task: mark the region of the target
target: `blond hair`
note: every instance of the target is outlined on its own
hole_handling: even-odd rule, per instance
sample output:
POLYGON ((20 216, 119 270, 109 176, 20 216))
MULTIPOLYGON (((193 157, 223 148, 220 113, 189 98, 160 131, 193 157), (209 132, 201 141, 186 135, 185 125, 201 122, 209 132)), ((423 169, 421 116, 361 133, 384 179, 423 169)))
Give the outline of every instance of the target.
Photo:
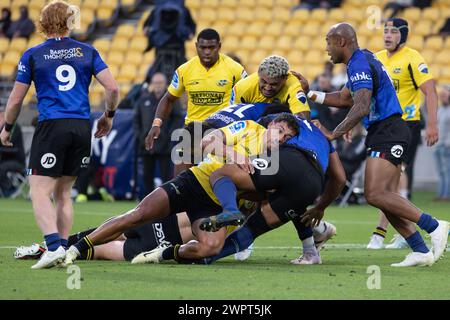
POLYGON ((54 0, 47 4, 41 11, 38 26, 39 31, 43 33, 47 36, 52 35, 63 35, 73 29, 72 25, 72 21, 74 16, 79 13, 79 9, 76 6, 70 5, 65 1, 61 0, 54 0))
POLYGON ((276 55, 271 56, 267 57, 263 60, 259 66, 258 71, 263 74, 271 78, 275 78, 284 77, 288 75, 289 69, 289 65, 287 60, 283 57, 276 55))

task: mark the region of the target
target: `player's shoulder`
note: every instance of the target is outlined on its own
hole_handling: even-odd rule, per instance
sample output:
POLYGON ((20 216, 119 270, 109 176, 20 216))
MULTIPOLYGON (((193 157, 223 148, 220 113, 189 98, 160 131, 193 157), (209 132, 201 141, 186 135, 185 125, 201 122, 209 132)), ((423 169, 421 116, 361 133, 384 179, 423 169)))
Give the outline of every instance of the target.
POLYGON ((36 45, 25 50, 23 54, 24 57, 32 55, 34 53, 42 48, 46 47, 47 43, 48 42, 44 41, 43 42, 36 45))
POLYGON ((381 50, 375 53, 376 58, 380 60, 382 60, 386 58, 387 56, 387 51, 388 50, 385 49, 381 50))
POLYGON ((424 59, 420 52, 412 48, 405 46, 405 47, 402 51, 403 56, 409 60, 412 61, 418 61, 422 62, 424 59))
POLYGON ((194 70, 200 66, 201 66, 201 63, 199 58, 197 55, 195 56, 179 66, 176 70, 176 72, 181 73, 184 75, 186 75, 190 74, 194 70))
POLYGON ((243 90, 254 87, 258 82, 258 76, 257 72, 255 72, 244 78, 238 81, 235 86, 241 90, 243 90))
POLYGON ((301 87, 301 85, 299 81, 293 74, 289 73, 286 81, 286 85, 291 88, 292 87, 301 87))

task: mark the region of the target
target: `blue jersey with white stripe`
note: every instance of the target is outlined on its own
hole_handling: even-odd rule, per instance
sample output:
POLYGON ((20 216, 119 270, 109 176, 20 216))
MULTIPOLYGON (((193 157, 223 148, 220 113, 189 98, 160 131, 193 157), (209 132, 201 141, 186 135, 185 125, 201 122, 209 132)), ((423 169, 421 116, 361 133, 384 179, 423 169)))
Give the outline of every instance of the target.
POLYGON ((27 50, 20 59, 16 81, 30 85, 33 80, 35 85, 38 103, 39 121, 66 118, 89 119, 90 113, 90 106, 88 96, 92 76, 96 75, 107 67, 96 49, 89 45, 74 40, 70 38, 51 38, 40 44, 27 50))
POLYGON ((257 121, 266 110, 269 103, 254 103, 252 104, 242 104, 232 105, 214 113, 205 120, 215 128, 221 128, 226 126, 233 122, 247 120, 257 121))
POLYGON ((396 94, 395 89, 389 76, 381 62, 377 59, 373 53, 367 50, 362 50, 358 49, 353 54, 349 61, 347 68, 348 81, 346 85, 353 97, 356 91, 365 88, 371 90, 372 94, 370 112, 363 120, 364 126, 367 128, 376 123, 396 114, 402 115, 402 110, 396 94))
MULTIPOLYGON (((299 133, 284 143, 286 145, 294 147, 305 152, 318 163, 323 174, 325 174, 327 170, 329 162, 329 154, 336 151, 330 142, 316 126, 311 122, 296 115, 295 114, 299 128, 299 133)), ((272 120, 279 116, 275 114, 267 116, 272 120)))

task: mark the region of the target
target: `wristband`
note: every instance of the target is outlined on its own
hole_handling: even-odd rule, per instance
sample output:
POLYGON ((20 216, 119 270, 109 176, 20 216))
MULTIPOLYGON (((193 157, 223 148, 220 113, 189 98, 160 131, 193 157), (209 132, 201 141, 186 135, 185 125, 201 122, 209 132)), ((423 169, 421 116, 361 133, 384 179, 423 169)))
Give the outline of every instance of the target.
POLYGON ((115 112, 117 111, 114 110, 106 110, 105 113, 106 117, 111 118, 113 118, 115 116, 115 112))
POLYGON ((320 104, 323 104, 325 99, 326 94, 325 92, 313 91, 312 90, 308 92, 307 97, 313 101, 320 104))
POLYGON ((14 125, 15 124, 10 124, 6 122, 5 121, 4 128, 6 132, 9 132, 13 129, 14 125))
POLYGON ((160 118, 156 118, 153 120, 152 127, 156 126, 157 127, 161 127, 161 126, 163 122, 164 121, 160 118))

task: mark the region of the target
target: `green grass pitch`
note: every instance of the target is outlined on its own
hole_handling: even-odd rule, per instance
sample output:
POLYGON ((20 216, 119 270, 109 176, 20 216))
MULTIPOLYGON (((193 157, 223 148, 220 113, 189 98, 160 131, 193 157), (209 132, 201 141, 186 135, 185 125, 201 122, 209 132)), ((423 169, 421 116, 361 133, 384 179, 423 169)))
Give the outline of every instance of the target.
MULTIPOLYGON (((326 219, 337 226, 338 234, 321 253, 323 264, 310 266, 293 266, 288 261, 298 256, 300 252, 296 232, 290 223, 257 239, 252 257, 244 262, 235 261, 230 257, 209 266, 166 264, 154 265, 132 265, 127 262, 114 262, 104 261, 78 262, 82 279, 80 289, 67 289, 68 276, 66 269, 34 270, 29 269, 34 261, 15 261, 12 256, 14 246, 25 245, 42 241, 42 237, 35 223, 30 201, 0 199, 0 299, 208 299, 403 299, 450 299, 450 254, 431 267, 393 269, 389 264, 403 260, 409 250, 385 250, 369 251, 363 248, 377 222, 377 210, 368 206, 353 206, 346 208, 331 207, 326 214, 326 219), (371 283, 368 267, 374 265, 380 268, 380 289, 368 289, 367 282, 371 283)), ((98 202, 75 205, 74 231, 96 226, 112 215, 121 213, 135 205, 130 202, 118 202, 111 204, 98 202)), ((441 219, 450 220, 450 204, 433 203, 431 193, 417 193, 414 200, 418 206, 441 219)), ((393 229, 389 228, 387 241, 393 236, 393 229)))

